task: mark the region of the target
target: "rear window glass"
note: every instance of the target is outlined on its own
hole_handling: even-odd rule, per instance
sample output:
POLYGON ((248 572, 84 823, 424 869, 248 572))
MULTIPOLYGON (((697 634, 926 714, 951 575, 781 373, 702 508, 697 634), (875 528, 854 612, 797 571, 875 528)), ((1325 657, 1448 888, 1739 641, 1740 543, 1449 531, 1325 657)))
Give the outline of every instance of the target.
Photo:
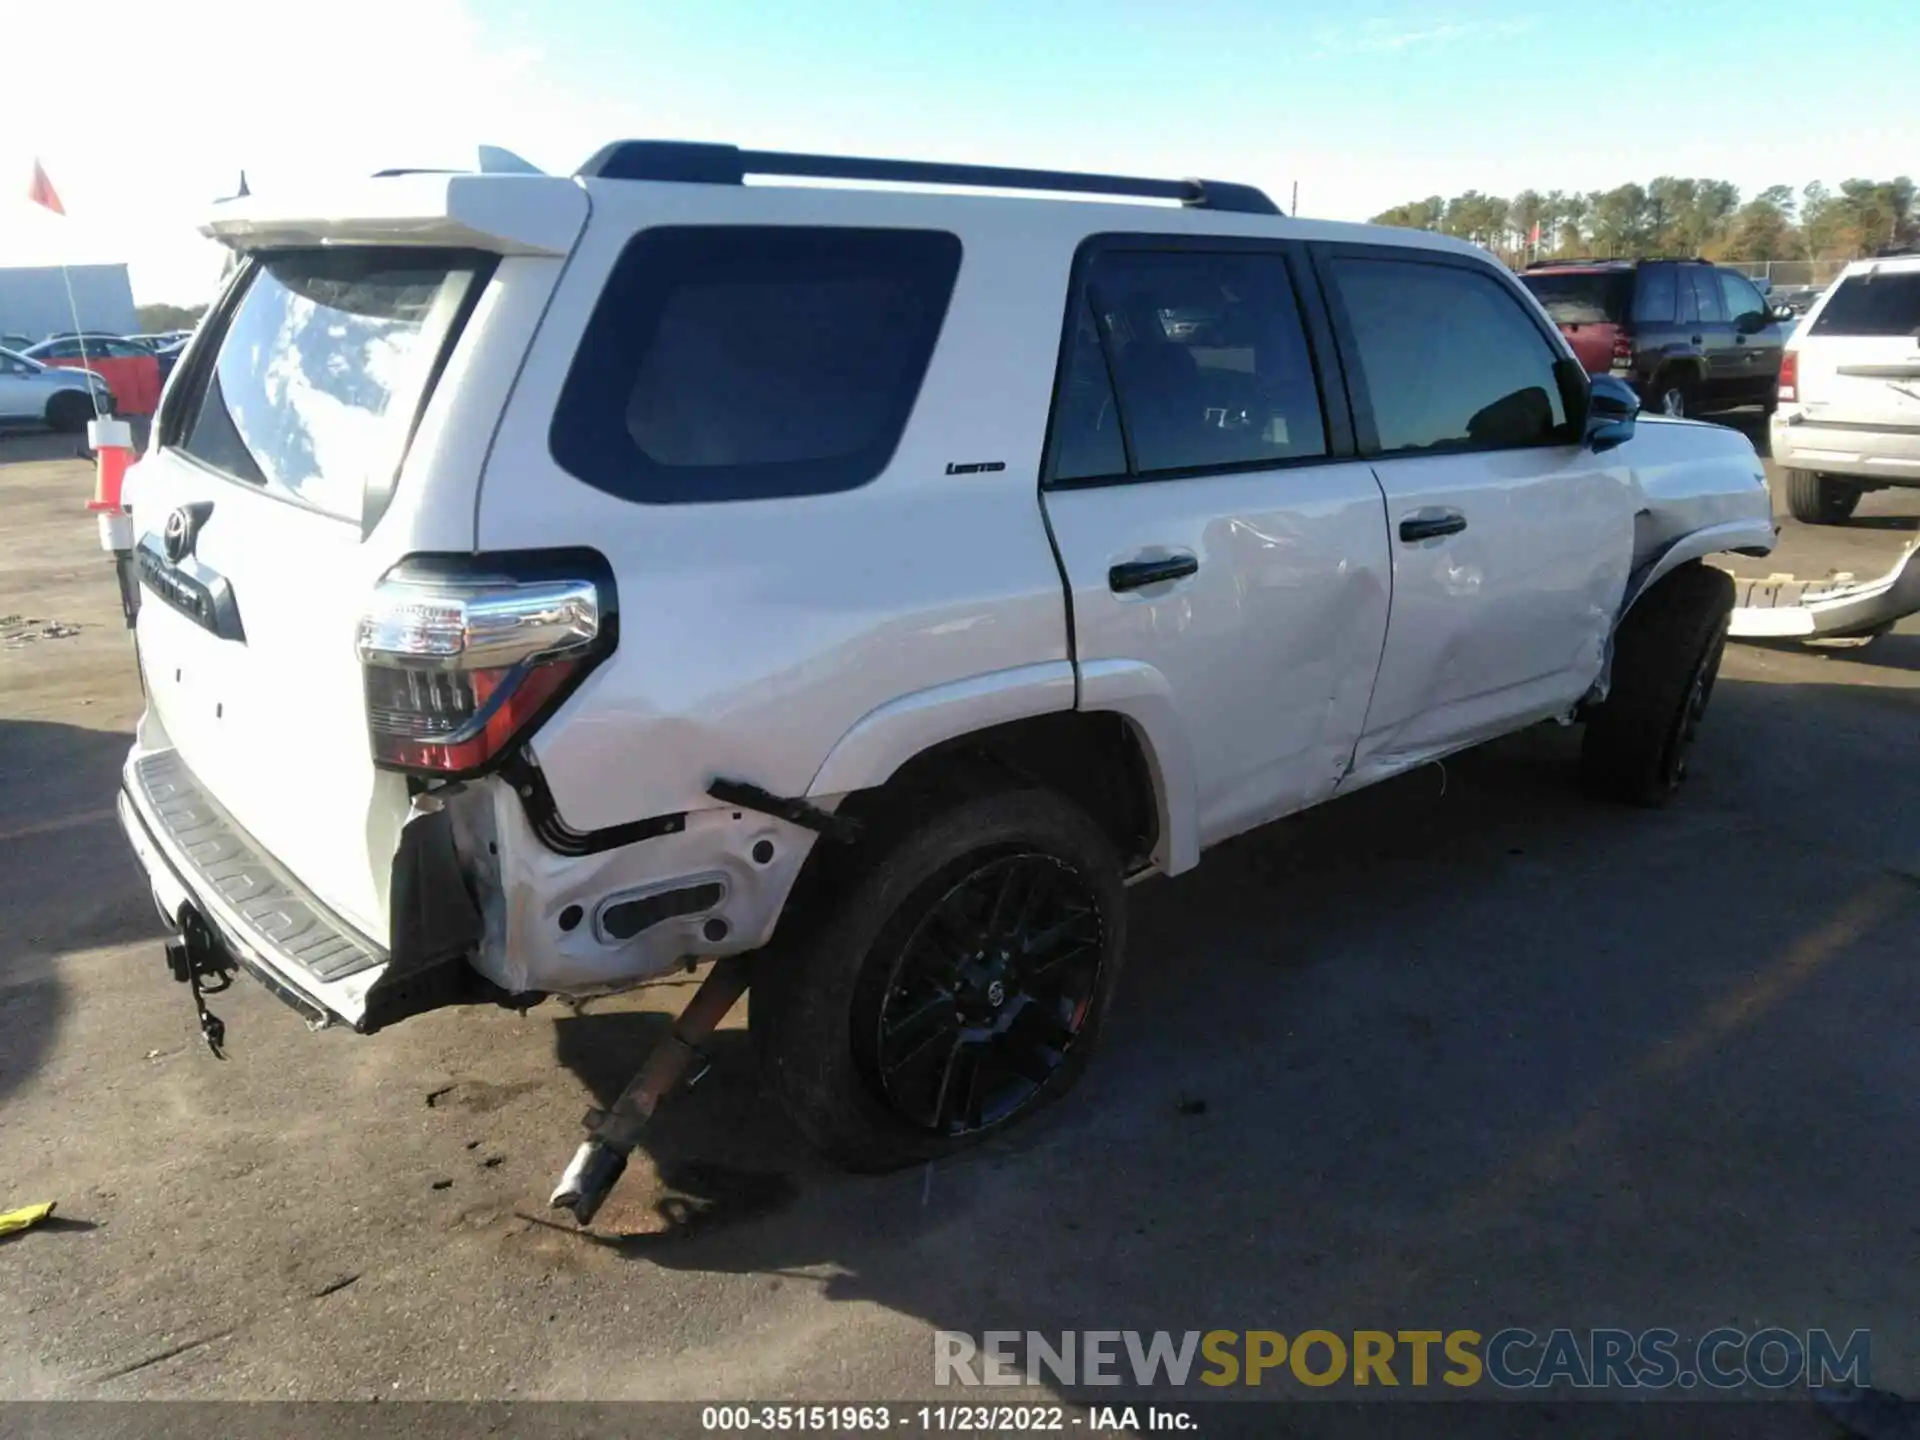
POLYGON ((332 515, 359 521, 368 494, 387 492, 438 363, 484 260, 438 251, 345 250, 273 254, 257 260, 228 319, 215 358, 188 391, 172 442, 194 458, 234 478, 274 491, 332 515))
POLYGON ((1631 274, 1624 272, 1577 272, 1567 273, 1535 272, 1522 275, 1522 280, 1556 324, 1563 325, 1617 322, 1623 318, 1632 283, 1631 274))
POLYGON ((627 499, 652 503, 740 500, 852 489, 877 477, 893 454, 919 392, 951 295, 962 252, 958 238, 946 232, 820 227, 665 227, 644 231, 626 246, 596 307, 570 371, 550 432, 551 451, 562 466, 591 485, 627 499))
POLYGON ((1828 300, 1808 332, 1812 335, 1899 337, 1920 337, 1920 271, 1850 276, 1843 280, 1828 300))
POLYGON ((1636 322, 1652 324, 1668 324, 1675 322, 1678 291, 1676 272, 1671 265, 1648 265, 1640 267, 1632 317, 1636 322))

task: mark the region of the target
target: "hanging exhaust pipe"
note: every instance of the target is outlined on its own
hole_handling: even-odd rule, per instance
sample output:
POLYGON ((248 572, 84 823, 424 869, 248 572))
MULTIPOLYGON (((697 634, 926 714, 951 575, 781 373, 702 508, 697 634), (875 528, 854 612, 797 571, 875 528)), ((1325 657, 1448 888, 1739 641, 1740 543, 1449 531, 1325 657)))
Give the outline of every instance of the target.
POLYGON ((674 1025, 672 1033, 655 1047, 608 1111, 591 1110, 583 1119, 590 1137, 580 1145, 549 1198, 550 1207, 570 1211, 579 1225, 589 1224, 625 1170, 629 1156, 661 1102, 680 1085, 696 1083, 708 1064, 700 1048, 749 986, 751 959, 743 955, 718 959, 674 1025))

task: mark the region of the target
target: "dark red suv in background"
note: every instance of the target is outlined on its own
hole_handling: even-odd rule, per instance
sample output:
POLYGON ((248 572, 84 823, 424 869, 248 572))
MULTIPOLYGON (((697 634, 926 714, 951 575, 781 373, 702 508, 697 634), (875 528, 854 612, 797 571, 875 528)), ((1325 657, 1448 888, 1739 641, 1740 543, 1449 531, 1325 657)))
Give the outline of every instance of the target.
POLYGON ((1648 409, 1675 415, 1691 415, 1755 404, 1772 411, 1783 349, 1795 318, 1772 306, 1748 278, 1701 259, 1547 261, 1532 264, 1519 276, 1568 339, 1589 374, 1612 374, 1631 383, 1648 409))

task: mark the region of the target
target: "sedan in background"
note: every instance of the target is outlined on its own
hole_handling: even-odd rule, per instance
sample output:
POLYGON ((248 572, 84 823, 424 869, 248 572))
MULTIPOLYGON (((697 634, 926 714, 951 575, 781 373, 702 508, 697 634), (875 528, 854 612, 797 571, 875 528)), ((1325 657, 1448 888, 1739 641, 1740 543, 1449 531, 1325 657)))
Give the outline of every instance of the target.
POLYGON ((50 339, 25 351, 26 357, 48 366, 91 370, 105 379, 112 388, 122 414, 144 416, 153 414, 159 403, 162 376, 155 354, 147 346, 124 338, 89 335, 72 335, 50 339))
POLYGON ((62 431, 79 432, 96 413, 114 414, 116 397, 107 381, 93 371, 46 365, 10 350, 0 349, 0 427, 43 426, 62 431))

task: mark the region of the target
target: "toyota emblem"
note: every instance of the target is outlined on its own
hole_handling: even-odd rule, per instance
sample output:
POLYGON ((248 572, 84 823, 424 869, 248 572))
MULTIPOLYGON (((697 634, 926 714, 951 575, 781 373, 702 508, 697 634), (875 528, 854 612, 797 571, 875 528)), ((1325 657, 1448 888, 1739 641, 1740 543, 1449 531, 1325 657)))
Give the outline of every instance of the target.
POLYGON ((172 511, 165 521, 162 538, 165 555, 169 560, 177 563, 192 550, 199 519, 190 507, 180 507, 172 511))

